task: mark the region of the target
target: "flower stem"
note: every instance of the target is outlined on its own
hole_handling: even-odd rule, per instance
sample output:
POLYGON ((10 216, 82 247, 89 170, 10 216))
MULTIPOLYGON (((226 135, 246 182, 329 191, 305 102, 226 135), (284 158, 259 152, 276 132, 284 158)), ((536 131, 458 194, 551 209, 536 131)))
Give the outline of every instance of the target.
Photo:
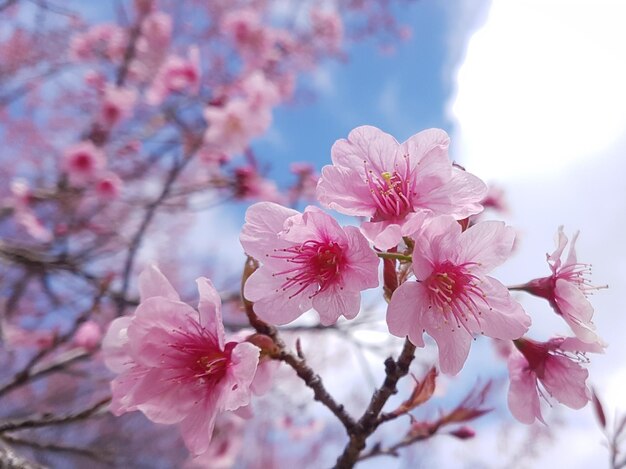
POLYGON ((412 262, 412 256, 399 253, 385 252, 376 252, 377 256, 384 259, 393 259, 405 262, 412 262))

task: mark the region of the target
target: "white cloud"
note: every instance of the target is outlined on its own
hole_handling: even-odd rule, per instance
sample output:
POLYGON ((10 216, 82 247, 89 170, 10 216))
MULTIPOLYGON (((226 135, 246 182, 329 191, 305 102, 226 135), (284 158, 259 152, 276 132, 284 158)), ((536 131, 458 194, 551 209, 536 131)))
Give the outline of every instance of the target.
POLYGON ((590 157, 614 143, 623 132, 626 122, 626 37, 623 21, 626 13, 626 3, 611 1, 532 0, 523 2, 493 1, 485 26, 473 36, 468 45, 467 58, 458 71, 458 93, 451 103, 451 111, 460 123, 461 148, 472 158, 472 167, 486 177, 515 177, 519 175, 558 170, 568 163, 590 157))

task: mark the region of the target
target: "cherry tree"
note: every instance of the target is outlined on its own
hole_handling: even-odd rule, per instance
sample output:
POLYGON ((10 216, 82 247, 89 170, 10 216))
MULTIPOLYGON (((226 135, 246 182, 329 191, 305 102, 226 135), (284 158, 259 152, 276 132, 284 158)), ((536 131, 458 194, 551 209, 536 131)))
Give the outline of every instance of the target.
MULTIPOLYGON (((592 400, 603 429, 607 425, 599 399, 590 391, 587 353, 602 353, 606 345, 595 328, 589 294, 603 286, 593 286, 589 266, 577 260, 574 234, 569 244, 563 228, 558 228, 556 250, 547 256, 547 275, 506 286, 491 272, 510 258, 515 248, 516 229, 491 218, 505 207, 501 193, 452 160, 445 130, 423 129, 402 143, 376 127, 364 125, 337 139, 321 172, 308 162, 292 162, 292 184, 282 185, 268 176, 271 155, 255 151, 254 142, 269 131, 276 107, 307 104, 306 76, 329 60, 347 60, 346 45, 369 38, 384 46, 406 39, 409 30, 397 20, 405 2, 366 0, 303 1, 149 0, 74 3, 43 0, 6 0, 0 4, 0 129, 2 136, 0 203, 0 296, 2 347, 0 351, 0 466, 5 467, 252 467, 352 467, 367 459, 404 456, 422 442, 443 434, 461 441, 480 436, 474 421, 493 410, 490 401, 498 390, 487 375, 453 404, 437 407, 441 375, 454 376, 462 371, 476 339, 493 341, 498 359, 509 364, 508 408, 521 425, 547 421, 545 409, 556 403, 578 410, 592 400), (247 209, 233 262, 242 264, 235 280, 188 247, 200 217, 217 205, 247 209), (524 309, 522 293, 539 296, 572 332, 540 341, 532 327, 542 317, 524 309), (359 341, 357 332, 377 330, 384 338, 377 343, 359 341), (353 385, 341 394, 332 391, 341 376, 353 385), (355 383, 358 373, 368 375, 373 391, 355 383), (438 409, 437 417, 424 417, 427 408, 438 409)), ((609 438, 613 465, 617 467, 623 419, 609 438)), ((219 249, 221 239, 205 239, 206 253, 219 249)))

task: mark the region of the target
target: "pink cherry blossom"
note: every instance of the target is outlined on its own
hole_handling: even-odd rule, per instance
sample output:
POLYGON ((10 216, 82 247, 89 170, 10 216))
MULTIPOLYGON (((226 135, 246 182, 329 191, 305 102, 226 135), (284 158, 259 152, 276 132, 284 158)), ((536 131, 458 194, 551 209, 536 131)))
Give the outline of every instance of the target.
POLYGON ((243 446, 243 434, 245 429, 244 420, 227 413, 220 416, 217 421, 213 438, 207 451, 200 456, 189 458, 185 463, 183 469, 230 469, 234 467, 237 459, 243 446))
POLYGON ((246 8, 238 10, 234 10, 225 15, 221 22, 220 26, 224 36, 230 37, 233 41, 237 50, 245 62, 251 65, 256 64, 260 65, 264 63, 272 47, 272 38, 270 32, 263 24, 258 12, 251 8, 246 8))
POLYGON ((426 332, 437 341, 441 370, 445 373, 454 375, 460 371, 468 355, 473 334, 481 334, 500 339, 516 339, 528 330, 530 319, 519 304, 511 298, 506 287, 486 274, 506 260, 510 255, 515 235, 513 229, 495 221, 481 222, 462 232, 459 224, 451 216, 438 216, 429 221, 414 223, 422 228, 412 235, 416 245, 412 255, 412 269, 417 281, 407 281, 394 292, 387 313, 387 323, 391 334, 401 337, 407 336, 412 343, 419 347, 425 346, 422 333, 426 332))
POLYGON ((226 342, 221 316, 221 304, 219 296, 209 279, 203 278, 197 280, 200 297, 198 311, 183 303, 172 286, 156 267, 150 267, 140 275, 139 284, 141 301, 133 316, 118 318, 111 323, 103 342, 104 361, 110 369, 119 374, 112 382, 112 398, 111 411, 116 415, 139 409, 147 418, 156 423, 179 424, 184 442, 192 454, 201 454, 209 448, 216 417, 221 411, 234 411, 250 404, 250 385, 254 377, 259 358, 259 349, 250 343, 226 342))
POLYGON ((75 345, 90 351, 96 349, 100 344, 102 337, 102 331, 99 325, 94 321, 89 321, 82 323, 76 331, 72 340, 75 345))
POLYGON ((206 106, 204 116, 208 124, 208 128, 205 134, 205 142, 231 156, 242 153, 247 147, 251 139, 262 134, 269 126, 271 122, 271 114, 268 108, 259 109, 252 107, 247 99, 237 97, 229 100, 224 106, 206 106))
POLYGON ((198 47, 190 47, 187 58, 182 58, 178 56, 172 55, 167 58, 161 66, 151 86, 146 95, 147 102, 152 105, 159 105, 170 93, 179 92, 198 93, 200 82, 200 55, 198 47))
POLYGON ((234 177, 235 186, 233 189, 233 193, 236 199, 245 200, 253 200, 257 201, 262 200, 267 201, 280 202, 282 197, 274 181, 265 178, 259 174, 255 167, 249 166, 245 166, 234 169, 234 177))
POLYGON ((602 342, 595 330, 595 326, 592 321, 594 310, 587 297, 591 292, 607 286, 592 286, 588 277, 591 272, 591 265, 578 262, 575 250, 575 245, 579 232, 575 233, 571 242, 568 254, 564 262, 561 259, 568 240, 560 225, 557 235, 557 249, 550 255, 546 255, 548 263, 552 272, 551 276, 532 280, 524 285, 513 287, 518 290, 523 290, 534 295, 547 299, 555 312, 561 316, 579 339, 587 343, 602 342))
POLYGON ((541 413, 539 396, 547 400, 547 394, 559 402, 573 409, 581 409, 590 400, 591 395, 586 383, 588 371, 581 366, 580 362, 587 362, 584 352, 603 352, 603 346, 596 344, 587 344, 576 338, 556 338, 546 342, 538 342, 528 339, 515 340, 516 348, 520 351, 511 353, 508 363, 510 383, 508 397, 508 405, 514 417, 523 423, 531 424, 537 419, 545 424, 541 413))
POLYGON ((262 318, 274 324, 287 324, 312 308, 318 312, 322 325, 334 324, 341 315, 349 319, 355 318, 360 308, 360 291, 378 286, 378 258, 358 229, 351 226, 343 228, 331 217, 320 210, 309 206, 303 214, 270 202, 261 202, 250 207, 246 214, 246 220, 240 238, 246 253, 262 263, 261 267, 246 281, 243 295, 254 304, 254 310, 262 318))
POLYGON ((343 37, 343 26, 341 18, 336 11, 327 10, 323 10, 319 8, 315 8, 310 11, 310 19, 314 42, 315 41, 319 42, 322 47, 334 52, 339 51, 343 37))
POLYGON ((131 89, 115 87, 108 84, 104 91, 101 106, 99 120, 100 124, 106 128, 110 128, 131 115, 136 101, 136 92, 131 89))
POLYGON ((102 198, 109 200, 116 199, 120 194, 123 183, 121 179, 115 173, 111 172, 106 172, 100 176, 96 182, 95 189, 97 195, 102 198))
POLYGON ((62 166, 68 177, 71 184, 78 187, 83 187, 94 179, 106 164, 106 159, 101 150, 90 141, 85 141, 69 147, 64 153, 62 166))
POLYGON ((324 167, 317 191, 318 200, 325 206, 348 215, 369 217, 370 221, 362 224, 362 231, 379 249, 388 249, 397 245, 403 235, 402 227, 416 211, 427 210, 436 214, 449 214, 460 220, 483 210, 480 202, 485 196, 487 188, 481 180, 469 173, 453 166, 448 158, 449 136, 441 129, 430 129, 417 133, 400 145, 392 136, 372 126, 362 126, 351 131, 347 140, 343 139, 336 141, 331 150, 333 165, 324 167))

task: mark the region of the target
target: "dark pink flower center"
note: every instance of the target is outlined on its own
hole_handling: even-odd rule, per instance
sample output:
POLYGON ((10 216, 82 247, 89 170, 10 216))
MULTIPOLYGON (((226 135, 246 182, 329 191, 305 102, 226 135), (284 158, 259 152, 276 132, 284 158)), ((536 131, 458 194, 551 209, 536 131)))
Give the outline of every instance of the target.
POLYGON ((89 171, 93 166, 91 157, 88 153, 80 152, 75 155, 73 159, 73 166, 77 169, 83 171, 89 171))
POLYGON ((372 218, 373 221, 390 220, 395 220, 404 218, 407 214, 414 211, 413 198, 416 194, 410 170, 408 156, 405 156, 406 166, 399 172, 397 166, 393 172, 383 172, 379 174, 372 170, 367 168, 367 161, 365 169, 366 179, 373 201, 376 205, 377 209, 375 214, 372 218))
POLYGON ((191 384, 200 383, 208 388, 213 388, 224 378, 232 362, 231 358, 232 350, 237 345, 234 341, 226 344, 224 350, 220 348, 217 338, 199 324, 195 322, 190 322, 190 330, 178 330, 178 340, 170 345, 172 352, 164 362, 167 367, 175 369, 177 382, 191 384))
POLYGON ((294 297, 312 285, 320 287, 311 297, 328 288, 333 282, 337 280, 345 263, 345 258, 343 250, 339 243, 332 241, 324 241, 310 240, 299 245, 279 250, 273 257, 285 259, 287 263, 294 264, 292 268, 272 274, 274 277, 285 276, 285 280, 281 287, 283 291, 290 291, 290 298, 294 297))
POLYGON ((484 291, 479 286, 481 279, 471 272, 471 267, 477 263, 469 262, 458 265, 445 261, 437 266, 428 278, 423 281, 429 293, 430 305, 440 310, 445 315, 452 315, 456 321, 458 327, 465 327, 470 315, 478 322, 481 314, 477 301, 482 301, 486 303, 484 291))

